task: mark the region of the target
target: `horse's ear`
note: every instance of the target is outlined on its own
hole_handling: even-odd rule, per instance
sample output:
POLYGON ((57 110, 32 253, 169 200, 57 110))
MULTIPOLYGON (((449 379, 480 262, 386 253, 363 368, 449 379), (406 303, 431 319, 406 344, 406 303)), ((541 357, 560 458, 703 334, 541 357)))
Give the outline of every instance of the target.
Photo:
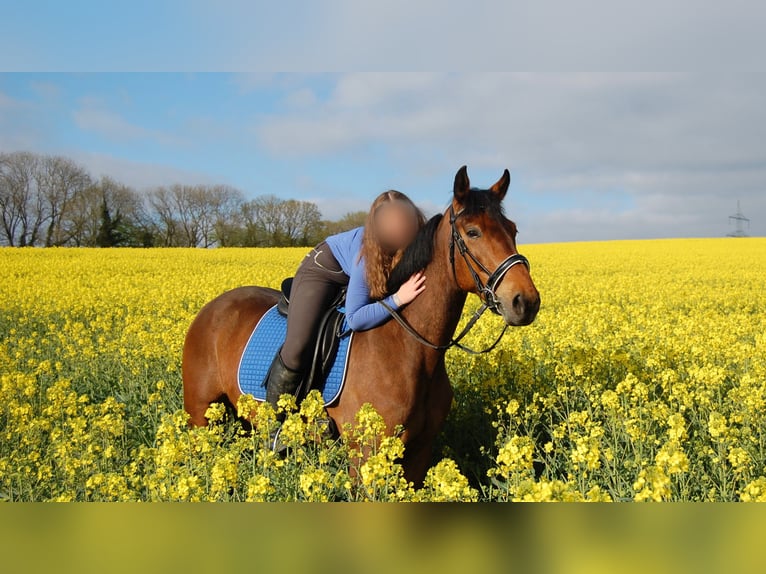
POLYGON ((509 187, 510 181, 510 172, 506 168, 501 178, 489 190, 498 197, 501 202, 506 194, 509 187))
POLYGON ((467 166, 462 166, 458 171, 455 177, 453 192, 454 193, 454 197, 457 201, 462 203, 470 191, 470 183, 467 172, 467 166))

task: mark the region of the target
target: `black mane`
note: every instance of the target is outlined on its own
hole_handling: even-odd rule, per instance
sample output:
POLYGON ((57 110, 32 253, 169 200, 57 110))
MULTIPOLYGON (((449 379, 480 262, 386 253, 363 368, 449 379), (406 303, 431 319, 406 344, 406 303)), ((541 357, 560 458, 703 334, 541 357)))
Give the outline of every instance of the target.
POLYGON ((436 214, 420 230, 414 240, 406 249, 400 261, 392 270, 387 282, 387 289, 389 293, 394 293, 413 274, 424 269, 433 257, 435 232, 442 218, 442 214, 436 214))

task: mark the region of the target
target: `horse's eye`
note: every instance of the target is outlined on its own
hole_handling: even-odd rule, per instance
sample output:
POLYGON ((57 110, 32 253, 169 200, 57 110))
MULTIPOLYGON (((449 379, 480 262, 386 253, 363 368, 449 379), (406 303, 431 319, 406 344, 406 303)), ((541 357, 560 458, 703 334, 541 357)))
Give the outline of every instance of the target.
POLYGON ((482 233, 481 232, 478 228, 469 228, 466 232, 469 238, 476 239, 480 237, 481 237, 482 233))

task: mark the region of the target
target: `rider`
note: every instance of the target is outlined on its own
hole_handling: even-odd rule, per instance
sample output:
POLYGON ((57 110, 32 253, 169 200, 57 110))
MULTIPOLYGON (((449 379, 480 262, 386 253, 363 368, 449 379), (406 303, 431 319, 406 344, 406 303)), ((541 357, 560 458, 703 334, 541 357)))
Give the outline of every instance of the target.
POLYGON ((419 272, 414 274, 393 294, 386 293, 386 282, 391 271, 425 222, 423 214, 405 194, 391 189, 379 195, 372 204, 364 226, 328 237, 307 254, 298 268, 292 284, 288 314, 286 340, 274 359, 268 374, 266 399, 275 409, 279 398, 284 393, 295 394, 309 369, 319 322, 330 304, 343 287, 347 286, 345 309, 347 323, 353 331, 363 331, 378 326, 390 317, 389 313, 378 301, 382 300, 395 309, 399 309, 413 300, 425 289, 425 276, 419 272))

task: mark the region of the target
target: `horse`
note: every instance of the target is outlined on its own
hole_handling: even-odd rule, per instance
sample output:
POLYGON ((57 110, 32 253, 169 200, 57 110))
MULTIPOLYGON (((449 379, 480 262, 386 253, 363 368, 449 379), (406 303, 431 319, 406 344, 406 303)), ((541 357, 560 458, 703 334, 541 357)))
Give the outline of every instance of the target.
MULTIPOLYGON (((532 280, 527 259, 516 251, 517 225, 505 216, 502 203, 511 182, 508 169, 490 189, 471 188, 465 165, 456 173, 450 206, 427 222, 391 273, 388 284, 391 293, 415 271, 425 270, 427 289, 400 311, 389 310, 394 318, 373 329, 356 333, 351 347, 345 384, 340 397, 325 410, 339 430, 352 421, 364 403, 370 403, 384 420, 387 433, 399 432, 405 447, 402 463, 405 479, 421 486, 431 461, 434 441, 442 428, 452 404, 453 392, 445 365, 445 351, 459 342, 486 308, 503 317, 506 327, 530 325, 540 308, 540 295, 532 280), (460 335, 453 339, 468 293, 478 294, 483 304, 460 335)), ((244 286, 225 292, 203 307, 191 324, 184 343, 182 369, 184 404, 191 426, 206 426, 205 412, 211 403, 224 400, 235 406, 241 394, 237 377, 239 361, 252 330, 262 315, 278 301, 281 292, 266 287, 244 286)))

